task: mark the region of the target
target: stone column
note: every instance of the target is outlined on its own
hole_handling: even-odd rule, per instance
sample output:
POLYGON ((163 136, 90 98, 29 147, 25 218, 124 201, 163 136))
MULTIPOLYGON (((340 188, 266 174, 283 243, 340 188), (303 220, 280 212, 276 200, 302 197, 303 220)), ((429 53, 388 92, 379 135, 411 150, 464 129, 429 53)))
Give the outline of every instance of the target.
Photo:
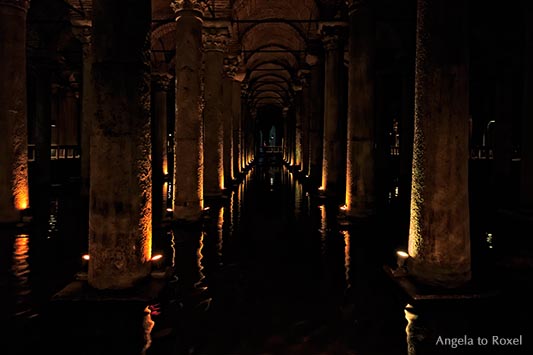
POLYGON ((236 73, 238 60, 237 57, 229 56, 224 59, 224 71, 222 95, 223 125, 224 136, 223 147, 223 156, 224 184, 226 188, 230 187, 235 176, 233 170, 233 131, 234 133, 233 124, 234 109, 233 102, 233 79, 236 73))
MULTIPOLYGON (((38 191, 39 195, 46 194, 46 190, 50 187, 51 179, 51 148, 51 101, 52 95, 51 76, 52 71, 56 69, 56 65, 48 58, 42 58, 34 57, 29 59, 32 64, 33 74, 31 79, 34 86, 34 95, 28 99, 33 102, 34 107, 33 120, 33 142, 35 145, 35 153, 32 172, 30 179, 32 182, 32 191, 38 191)), ((49 206, 48 198, 45 204, 43 201, 43 206, 49 206)))
POLYGON ((320 32, 323 37, 325 52, 325 62, 324 103, 324 122, 321 190, 328 195, 335 195, 340 188, 339 184, 340 176, 344 162, 338 158, 343 155, 341 151, 344 148, 341 146, 342 136, 340 111, 341 83, 340 77, 343 63, 343 41, 345 28, 345 24, 341 23, 320 23, 320 32))
POLYGON ((301 83, 296 84, 298 85, 293 85, 293 90, 295 91, 294 106, 294 128, 293 161, 292 166, 296 167, 296 171, 300 170, 302 166, 302 144, 303 134, 302 130, 303 112, 302 92, 302 88, 301 83))
POLYGON ((310 146, 309 148, 310 113, 311 113, 310 106, 313 99, 310 94, 309 79, 310 70, 300 70, 299 74, 300 80, 302 86, 301 97, 301 167, 300 171, 305 175, 308 175, 309 170, 310 146))
POLYGON ((237 178, 241 172, 241 120, 242 113, 241 108, 241 86, 240 82, 234 81, 232 83, 232 101, 233 125, 232 123, 233 131, 233 177, 237 178))
POLYGON ((204 193, 206 198, 213 198, 220 197, 224 188, 224 164, 223 160, 224 146, 223 97, 223 70, 224 52, 229 34, 227 24, 212 21, 204 23, 203 32, 203 39, 205 55, 205 77, 204 75, 205 89, 204 96, 205 100, 204 123, 204 168, 205 172, 204 177, 204 193))
POLYGON ((519 202, 521 208, 533 212, 533 178, 533 139, 530 138, 533 134, 533 21, 533 4, 526 2, 525 20, 526 32, 525 40, 524 81, 524 95, 523 104, 522 125, 521 130, 522 134, 521 141, 521 156, 520 187, 520 198, 519 202))
POLYGON ((173 8, 176 13, 176 53, 181 54, 176 56, 175 67, 176 82, 175 119, 174 174, 174 201, 173 220, 197 221, 200 217, 203 209, 203 187, 204 165, 203 155, 202 114, 203 108, 201 80, 203 56, 202 43, 202 3, 193 0, 183 1, 176 0, 173 4, 173 8))
POLYGON ((366 0, 361 1, 352 1, 350 5, 350 23, 348 93, 347 152, 346 181, 346 214, 353 217, 362 218, 374 215, 375 208, 374 135, 375 116, 374 107, 374 84, 375 80, 374 63, 374 46, 375 28, 371 4, 366 0))
POLYGON ((150 132, 150 41, 151 5, 149 0, 131 1, 121 0, 112 2, 105 0, 94 0, 93 40, 94 58, 92 76, 96 106, 94 118, 91 123, 91 137, 89 229, 89 260, 88 281, 91 286, 98 289, 122 289, 132 287, 149 275, 152 239, 151 212, 151 192, 152 188, 150 155, 151 151, 150 132))
POLYGON ((411 211, 409 237, 409 273, 422 282, 447 287, 455 287, 469 281, 471 276, 471 266, 468 185, 468 161, 469 157, 468 136, 469 101, 467 56, 466 3, 461 0, 418 0, 415 93, 415 109, 411 211))
POLYGON ((324 124, 323 123, 323 97, 324 97, 322 89, 323 85, 321 66, 316 63, 311 68, 310 81, 310 94, 313 99, 310 103, 310 107, 309 138, 310 142, 309 157, 309 170, 308 174, 313 183, 320 186, 321 182, 322 170, 323 136, 322 132, 324 124))
POLYGON ((90 182, 89 179, 90 172, 90 138, 91 134, 90 130, 91 124, 91 120, 94 115, 94 110, 95 104, 92 90, 93 86, 91 73, 93 58, 91 42, 92 24, 90 21, 73 23, 74 29, 74 34, 81 43, 82 47, 82 77, 81 100, 81 126, 80 133, 81 169, 80 173, 81 177, 81 195, 88 198, 90 182))
POLYGON ((241 156, 241 173, 246 167, 246 155, 247 151, 246 146, 247 124, 249 117, 249 106, 247 105, 248 101, 247 84, 241 82, 241 150, 240 148, 241 156))
POLYGON ((68 85, 61 85, 59 92, 59 109, 56 123, 56 127, 58 138, 58 145, 63 146, 74 146, 78 145, 78 139, 79 103, 78 105, 79 94, 78 89, 73 82, 68 85))
POLYGON ((161 221, 166 214, 167 202, 167 194, 168 184, 165 182, 169 173, 167 150, 168 135, 167 122, 168 124, 167 95, 173 76, 167 73, 153 73, 152 76, 152 140, 152 182, 153 186, 152 193, 152 213, 153 219, 156 223, 161 221))
POLYGON ((3 136, 0 143, 0 223, 18 222, 21 218, 21 211, 29 208, 29 190, 28 181, 27 144, 26 82, 26 17, 29 4, 28 0, 0 0, 0 64, 0 115, 0 130, 3 136))

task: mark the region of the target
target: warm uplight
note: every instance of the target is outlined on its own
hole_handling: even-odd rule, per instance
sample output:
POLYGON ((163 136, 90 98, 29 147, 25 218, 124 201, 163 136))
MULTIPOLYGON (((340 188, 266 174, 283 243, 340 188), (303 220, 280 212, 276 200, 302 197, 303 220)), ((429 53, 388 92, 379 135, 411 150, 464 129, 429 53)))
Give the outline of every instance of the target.
POLYGON ((152 255, 151 261, 158 261, 162 259, 163 257, 163 255, 161 254, 157 254, 153 256, 152 255))
POLYGON ((208 206, 202 209, 205 211, 209 211, 210 209, 210 207, 208 206))
POLYGON ((82 257, 83 260, 88 261, 90 260, 90 258, 89 254, 84 254, 82 257))
POLYGON ((166 209, 167 212, 172 212, 173 210, 173 209, 169 207, 167 208, 166 209))
POLYGON ((398 251, 396 252, 397 258, 397 264, 398 268, 403 268, 405 265, 406 260, 409 258, 409 254, 407 252, 403 251, 398 251))
POLYGON ((348 209, 347 206, 348 205, 342 205, 341 207, 340 205, 340 210, 345 211, 348 209))
POLYGON ((318 190, 323 191, 324 191, 324 187, 322 186, 321 185, 318 189, 318 190))

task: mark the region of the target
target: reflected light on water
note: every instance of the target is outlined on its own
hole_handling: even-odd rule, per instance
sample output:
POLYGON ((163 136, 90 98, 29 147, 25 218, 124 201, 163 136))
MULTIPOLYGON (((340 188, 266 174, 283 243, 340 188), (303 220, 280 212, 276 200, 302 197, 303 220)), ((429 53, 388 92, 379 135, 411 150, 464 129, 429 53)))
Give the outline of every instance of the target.
POLYGON ((218 214, 217 223, 217 253, 219 260, 219 265, 223 265, 222 258, 223 252, 222 254, 223 244, 223 236, 224 214, 224 207, 220 207, 218 214))
POLYGON ((175 238, 174 234, 172 230, 171 230, 166 233, 170 236, 171 260, 171 267, 173 268, 175 267, 176 249, 175 238))
POLYGON ((327 225, 326 214, 326 210, 324 205, 320 205, 319 207, 320 211, 320 230, 319 228, 321 243, 321 254, 324 256, 326 252, 326 245, 327 225))
POLYGON ((346 231, 342 231, 342 232, 344 239, 345 248, 344 249, 344 263, 345 273, 346 287, 347 291, 350 287, 351 289, 350 268, 351 261, 350 256, 350 245, 351 237, 349 231, 345 230, 346 231))
POLYGON ((201 289, 207 289, 207 287, 203 286, 202 285, 203 282, 205 278, 205 276, 203 272, 204 267, 202 262, 203 258, 202 249, 203 251, 204 244, 203 239, 204 241, 204 232, 202 232, 200 236, 199 245, 197 252, 197 262, 199 277, 198 281, 194 284, 194 287, 201 289))
POLYGON ((151 317, 151 310, 149 306, 147 306, 144 310, 143 326, 144 332, 144 341, 145 343, 141 353, 143 355, 145 355, 147 350, 150 348, 152 342, 151 333, 152 330, 155 324, 151 317))
POLYGON ((16 305, 16 315, 19 316, 24 314, 30 311, 30 308, 28 304, 31 291, 29 275, 30 277, 30 266, 28 261, 29 251, 29 236, 26 234, 20 234, 16 236, 14 247, 12 271, 15 278, 15 286, 17 298, 16 305))

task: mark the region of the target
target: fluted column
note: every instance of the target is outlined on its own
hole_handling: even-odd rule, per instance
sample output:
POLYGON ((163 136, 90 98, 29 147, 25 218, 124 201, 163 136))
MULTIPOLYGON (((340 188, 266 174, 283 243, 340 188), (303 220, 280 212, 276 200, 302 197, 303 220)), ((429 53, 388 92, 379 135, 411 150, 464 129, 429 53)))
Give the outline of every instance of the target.
POLYGON ((152 76, 152 181, 153 186, 152 205, 152 214, 154 221, 160 222, 166 214, 167 204, 167 193, 168 185, 166 179, 169 172, 167 150, 168 134, 167 125, 168 121, 167 102, 167 95, 173 76, 167 73, 153 73, 152 76))
POLYGON ((324 103, 323 157, 322 158, 322 175, 321 190, 328 195, 335 195, 339 190, 340 176, 343 170, 342 151, 343 147, 341 146, 342 138, 341 119, 340 114, 341 80, 340 80, 343 58, 343 45, 345 33, 345 25, 341 23, 322 23, 320 29, 323 39, 325 51, 325 62, 324 103))
POLYGON ((152 187, 150 155, 151 151, 150 130, 150 42, 151 4, 149 0, 130 1, 120 0, 111 2, 106 0, 93 0, 94 13, 93 26, 94 63, 92 69, 95 100, 95 116, 91 123, 91 139, 89 229, 89 260, 88 281, 91 286, 98 289, 122 289, 132 287, 149 275, 152 238, 151 213, 151 197, 152 187))
POLYGON ((470 280, 471 269, 469 211, 468 190, 468 161, 469 157, 468 134, 469 102, 467 52, 466 3, 461 0, 418 0, 415 93, 415 111, 411 210, 409 240, 409 272, 422 282, 448 287, 458 286, 470 280))
POLYGON ((348 102, 346 188, 346 214, 355 217, 367 217, 373 215, 375 211, 374 136, 375 115, 374 108, 374 42, 375 32, 371 5, 368 0, 353 1, 350 6, 349 72, 348 79, 348 102))
POLYGON ((80 171, 81 179, 81 195, 87 197, 89 193, 90 179, 89 181, 90 169, 90 141, 91 131, 90 133, 91 120, 94 115, 95 102, 94 102, 92 78, 91 72, 92 68, 93 57, 91 41, 92 25, 90 21, 74 23, 74 34, 80 42, 82 46, 82 76, 81 99, 81 124, 80 135, 81 167, 80 171))
POLYGON ((207 198, 220 197, 224 188, 224 132, 223 109, 223 70, 224 52, 229 34, 227 24, 211 21, 204 24, 203 33, 203 37, 205 56, 205 91, 204 96, 205 100, 204 123, 204 168, 205 172, 204 177, 204 193, 207 198))
POLYGON ((29 208, 28 167, 27 162, 27 144, 26 79, 26 17, 29 4, 28 0, 0 0, 0 130, 3 136, 0 143, 0 223, 7 223, 19 221, 21 217, 20 211, 29 208))
POLYGON ((197 221, 201 216, 203 205, 203 181, 204 173, 202 119, 203 104, 201 83, 203 55, 202 44, 202 3, 195 1, 173 1, 173 8, 176 13, 176 48, 175 69, 176 80, 175 121, 174 171, 174 195, 173 220, 197 221))

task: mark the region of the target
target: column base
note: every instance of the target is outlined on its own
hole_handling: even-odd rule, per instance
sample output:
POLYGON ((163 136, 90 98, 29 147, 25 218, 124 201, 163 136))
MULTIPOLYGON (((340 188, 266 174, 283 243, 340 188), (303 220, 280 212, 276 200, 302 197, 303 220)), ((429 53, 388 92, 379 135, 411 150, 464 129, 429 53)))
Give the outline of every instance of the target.
POLYGON ((445 266, 433 264, 426 262, 420 262, 412 258, 408 258, 406 264, 409 276, 418 282, 429 286, 448 289, 458 288, 468 284, 471 280, 471 268, 464 265, 455 266, 445 266))

